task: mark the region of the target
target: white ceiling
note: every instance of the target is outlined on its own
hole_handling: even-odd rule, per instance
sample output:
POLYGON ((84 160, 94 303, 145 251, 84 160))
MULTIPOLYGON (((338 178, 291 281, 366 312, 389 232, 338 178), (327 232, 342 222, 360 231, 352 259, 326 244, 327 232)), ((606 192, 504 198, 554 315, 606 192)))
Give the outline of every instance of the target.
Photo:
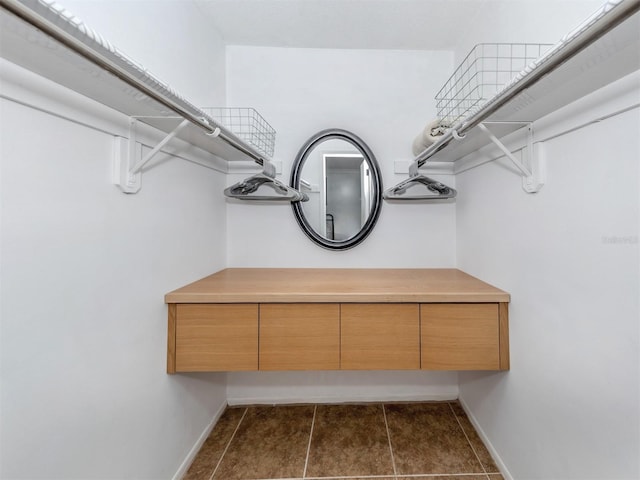
POLYGON ((604 0, 194 0, 222 35, 226 45, 238 45, 319 48, 450 50, 467 49, 479 42, 515 42, 554 43, 586 18, 602 4, 604 0))

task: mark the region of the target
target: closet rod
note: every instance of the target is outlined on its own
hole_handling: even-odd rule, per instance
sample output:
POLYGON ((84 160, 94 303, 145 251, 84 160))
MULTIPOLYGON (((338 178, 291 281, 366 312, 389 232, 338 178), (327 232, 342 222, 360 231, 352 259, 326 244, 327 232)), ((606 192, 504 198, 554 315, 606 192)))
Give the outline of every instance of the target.
POLYGON ((511 100, 594 42, 611 30, 640 10, 640 0, 622 0, 619 4, 615 5, 610 11, 603 15, 565 44, 555 53, 551 54, 549 60, 537 66, 531 71, 495 97, 494 101, 490 102, 474 114, 467 120, 455 126, 450 130, 437 142, 430 146, 414 159, 413 166, 422 167, 427 160, 446 147, 454 139, 456 134, 460 137, 481 123, 511 100))
POLYGON ((222 125, 212 124, 203 117, 198 116, 174 100, 146 85, 125 69, 114 63, 94 49, 68 33, 48 19, 43 17, 18 0, 0 0, 0 6, 45 33, 76 53, 112 74, 132 87, 136 89, 205 131, 208 134, 213 134, 219 129, 217 137, 223 140, 231 146, 251 158, 259 165, 264 165, 268 160, 241 142, 222 125))

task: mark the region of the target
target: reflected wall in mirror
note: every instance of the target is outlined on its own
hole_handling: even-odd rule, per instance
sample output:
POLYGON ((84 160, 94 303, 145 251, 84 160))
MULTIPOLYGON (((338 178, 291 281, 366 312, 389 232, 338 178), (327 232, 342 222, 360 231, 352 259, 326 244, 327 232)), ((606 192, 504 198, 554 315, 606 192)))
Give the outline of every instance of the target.
POLYGON ((336 250, 350 248, 360 243, 369 235, 377 220, 381 209, 382 189, 381 177, 378 165, 372 152, 362 140, 350 132, 338 129, 328 129, 320 132, 309 139, 300 150, 293 165, 291 180, 291 186, 308 195, 309 201, 303 203, 297 202, 292 204, 295 217, 305 234, 322 247, 336 250))

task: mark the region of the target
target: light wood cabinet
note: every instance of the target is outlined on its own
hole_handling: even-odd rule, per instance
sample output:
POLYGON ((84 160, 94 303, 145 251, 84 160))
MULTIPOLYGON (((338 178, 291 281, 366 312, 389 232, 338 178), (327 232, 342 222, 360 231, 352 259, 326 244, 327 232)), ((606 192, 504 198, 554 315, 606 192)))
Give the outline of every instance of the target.
POLYGON ((259 370, 334 370, 340 368, 340 304, 261 304, 260 308, 259 335, 259 370))
POLYGON ((175 372, 258 370, 258 306, 241 304, 178 304, 175 309, 175 372))
POLYGON ((489 304, 421 304, 421 359, 423 369, 442 370, 500 370, 500 335, 499 312, 498 303, 489 304))
POLYGON ((227 269, 170 293, 165 298, 169 305, 167 372, 258 370, 396 370, 410 369, 441 370, 509 370, 508 309, 509 294, 455 269, 227 269))
POLYGON ((420 369, 419 308, 417 304, 342 304, 341 309, 341 370, 381 370, 420 369))

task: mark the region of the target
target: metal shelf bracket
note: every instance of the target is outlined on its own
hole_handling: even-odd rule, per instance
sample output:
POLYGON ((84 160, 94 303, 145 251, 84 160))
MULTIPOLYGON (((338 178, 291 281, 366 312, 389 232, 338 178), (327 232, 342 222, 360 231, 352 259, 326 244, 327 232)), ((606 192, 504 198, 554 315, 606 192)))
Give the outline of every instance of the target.
MULTIPOLYGON (((141 171, 146 164, 172 139, 185 127, 191 122, 186 119, 182 120, 173 131, 168 134, 149 152, 142 156, 142 144, 138 142, 136 132, 138 120, 134 117, 130 117, 129 130, 129 140, 122 137, 115 137, 114 159, 113 182, 125 193, 131 194, 136 193, 141 189, 141 171)), ((219 135, 219 129, 216 129, 212 135, 219 135)))
POLYGON ((491 131, 487 125, 505 123, 515 123, 513 122, 483 122, 478 124, 478 128, 509 158, 522 174, 522 186, 525 192, 530 193, 537 193, 544 186, 545 174, 543 156, 540 148, 534 148, 533 135, 533 126, 532 122, 514 122, 524 125, 527 131, 526 145, 522 151, 522 159, 517 158, 491 131))

